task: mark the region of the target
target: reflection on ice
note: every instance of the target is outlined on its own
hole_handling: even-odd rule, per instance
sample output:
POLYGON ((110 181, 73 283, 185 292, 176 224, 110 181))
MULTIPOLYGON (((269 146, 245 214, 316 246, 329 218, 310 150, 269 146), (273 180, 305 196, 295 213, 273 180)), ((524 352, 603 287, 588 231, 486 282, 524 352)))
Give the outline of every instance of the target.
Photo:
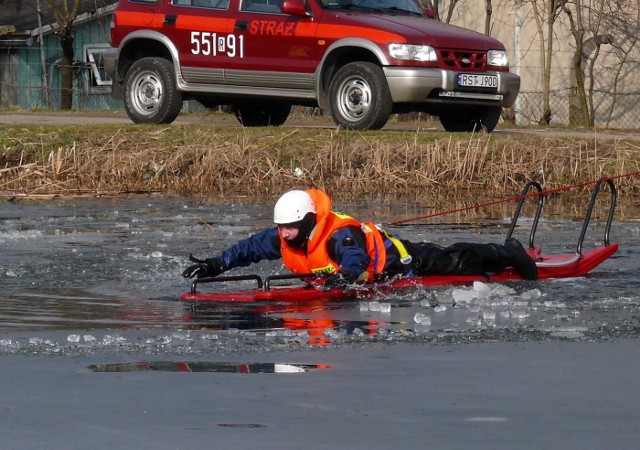
POLYGON ((259 373, 284 374, 303 373, 313 369, 329 369, 327 365, 298 364, 276 363, 252 363, 189 361, 144 361, 133 363, 113 363, 90 365, 88 368, 93 372, 122 372, 155 371, 182 372, 186 373, 199 372, 236 373, 246 374, 259 373))

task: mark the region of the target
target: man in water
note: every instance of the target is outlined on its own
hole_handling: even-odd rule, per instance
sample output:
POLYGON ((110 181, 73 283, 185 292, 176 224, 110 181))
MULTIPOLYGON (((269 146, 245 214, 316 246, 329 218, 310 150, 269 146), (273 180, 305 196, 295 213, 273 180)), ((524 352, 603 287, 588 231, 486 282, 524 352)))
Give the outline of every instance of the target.
POLYGON ((195 263, 181 273, 184 278, 201 277, 214 277, 235 267, 246 266, 264 259, 273 260, 281 258, 288 269, 297 274, 327 274, 325 289, 346 287, 351 284, 383 280, 395 275, 468 275, 495 272, 511 266, 526 280, 537 280, 537 268, 535 262, 516 239, 510 239, 504 244, 456 243, 445 248, 432 243, 415 243, 393 237, 371 222, 361 222, 349 216, 333 211, 330 197, 320 189, 291 190, 281 196, 274 208, 274 220, 276 227, 265 229, 237 243, 218 255, 204 260, 196 259, 190 255, 190 260, 195 263))

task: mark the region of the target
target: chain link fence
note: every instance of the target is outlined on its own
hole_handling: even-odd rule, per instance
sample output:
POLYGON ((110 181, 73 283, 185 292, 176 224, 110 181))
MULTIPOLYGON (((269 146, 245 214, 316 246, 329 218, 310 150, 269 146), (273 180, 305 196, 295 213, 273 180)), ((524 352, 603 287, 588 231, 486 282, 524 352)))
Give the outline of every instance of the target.
MULTIPOLYGON (((640 116, 638 106, 640 102, 640 93, 621 93, 613 94, 609 92, 595 91, 591 95, 593 108, 592 115, 594 126, 598 128, 625 129, 640 130, 640 116)), ((544 115, 544 98, 542 92, 526 92, 520 92, 514 108, 517 125, 540 125, 544 115)), ((576 105, 575 95, 571 89, 551 91, 549 98, 550 125, 569 126, 575 124, 575 114, 572 105, 576 105)))
MULTIPOLYGON (((4 54, 0 58, 0 108, 17 108, 29 110, 38 109, 60 109, 61 92, 60 85, 61 74, 63 67, 58 60, 48 61, 46 65, 47 71, 46 89, 42 75, 42 65, 38 63, 27 63, 23 59, 4 54)), ((114 101, 110 95, 111 90, 110 81, 104 72, 104 68, 96 65, 95 61, 76 61, 71 68, 73 80, 72 89, 74 109, 109 109, 122 107, 120 102, 114 101)))
MULTIPOLYGON (((15 108, 30 110, 48 109, 55 110, 60 110, 60 102, 61 93, 59 89, 48 89, 45 95, 45 89, 37 86, 5 84, 0 82, 0 108, 10 109, 15 108)), ((98 95, 92 94, 83 89, 73 89, 73 109, 80 110, 100 110, 117 109, 122 108, 121 102, 114 102, 109 95, 98 95)))

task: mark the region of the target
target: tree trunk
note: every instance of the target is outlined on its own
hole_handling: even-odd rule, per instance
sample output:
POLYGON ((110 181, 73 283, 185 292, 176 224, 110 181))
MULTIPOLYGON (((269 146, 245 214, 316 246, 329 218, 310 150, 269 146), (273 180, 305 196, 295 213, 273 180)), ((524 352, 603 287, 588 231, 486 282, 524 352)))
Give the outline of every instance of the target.
POLYGON ((60 109, 63 110, 71 110, 73 106, 73 75, 74 69, 73 65, 74 55, 74 38, 72 33, 65 33, 60 36, 62 50, 61 77, 61 86, 60 109))
POLYGON ((492 8, 492 0, 485 0, 485 30, 484 34, 488 36, 492 35, 491 34, 491 30, 492 8))
POLYGON ((54 0, 42 0, 51 10, 58 25, 56 33, 59 36, 62 53, 60 91, 60 109, 65 110, 70 110, 73 106, 73 87, 74 69, 73 65, 74 57, 74 21, 77 17, 83 0, 66 0, 62 1, 54 0), (70 7, 69 1, 73 2, 70 7))
POLYGON ((570 114, 569 121, 571 125, 583 126, 589 128, 591 122, 585 86, 585 77, 583 69, 584 45, 585 31, 582 10, 583 6, 581 0, 576 0, 574 5, 575 11, 575 16, 571 10, 567 0, 563 0, 562 7, 566 14, 569 20, 571 32, 575 41, 575 49, 572 61, 572 88, 570 94, 570 114))
POLYGON ((450 2, 447 8, 445 23, 449 24, 450 23, 457 4, 459 0, 450 0, 450 2))
POLYGON ((590 128, 590 119, 588 102, 585 87, 585 80, 582 61, 583 55, 583 50, 582 39, 576 39, 576 50, 572 62, 573 86, 571 91, 570 108, 570 125, 579 126, 590 128))
POLYGON ((557 5, 555 0, 550 0, 548 5, 547 24, 546 58, 544 66, 543 89, 543 114, 541 120, 541 125, 550 125, 552 118, 552 114, 550 106, 550 95, 551 88, 550 84, 553 49, 554 33, 554 28, 557 5))

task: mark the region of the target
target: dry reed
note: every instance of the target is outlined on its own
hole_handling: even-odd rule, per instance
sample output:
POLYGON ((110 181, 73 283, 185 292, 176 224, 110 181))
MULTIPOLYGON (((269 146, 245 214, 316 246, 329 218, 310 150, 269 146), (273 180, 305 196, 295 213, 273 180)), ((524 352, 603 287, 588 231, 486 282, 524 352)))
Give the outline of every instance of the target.
MULTIPOLYGON (((274 196, 291 187, 319 186, 344 199, 357 198, 366 194, 448 193, 472 190, 493 196, 512 195, 529 179, 537 179, 546 189, 640 170, 639 146, 633 142, 570 138, 492 135, 456 135, 422 132, 346 132, 328 129, 288 128, 245 129, 228 127, 201 127, 187 125, 164 127, 94 127, 90 132, 80 127, 0 127, 0 192, 6 195, 110 195, 147 192, 159 192, 166 195, 249 196, 274 196)), ((624 192, 637 192, 640 188, 640 179, 636 176, 621 179, 616 182, 624 192)))

